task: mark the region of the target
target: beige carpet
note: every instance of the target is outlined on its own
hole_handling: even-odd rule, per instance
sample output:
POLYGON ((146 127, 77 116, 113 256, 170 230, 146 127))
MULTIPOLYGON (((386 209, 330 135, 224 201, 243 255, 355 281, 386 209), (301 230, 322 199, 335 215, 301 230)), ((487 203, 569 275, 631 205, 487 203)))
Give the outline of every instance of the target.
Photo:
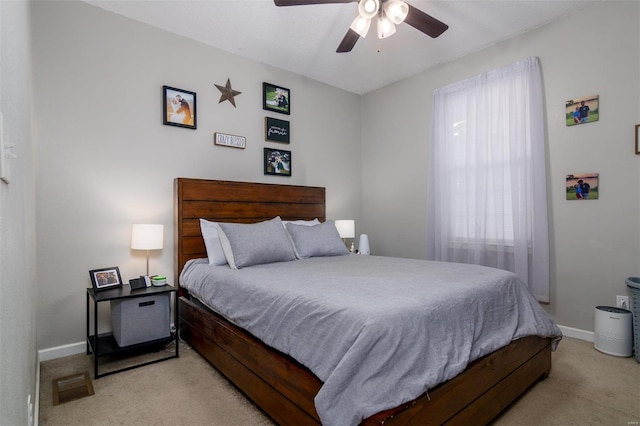
MULTIPOLYGON (((193 350, 181 348, 180 358, 170 360, 93 380, 95 395, 52 406, 52 379, 83 371, 93 372, 93 358, 82 354, 44 362, 41 366, 39 425, 222 425, 226 426, 247 425, 272 425, 271 421, 193 350)), ((640 421, 640 365, 632 358, 621 358, 609 356, 596 351, 591 343, 565 337, 553 357, 553 365, 550 377, 532 388, 493 423, 498 426, 519 425, 638 425, 640 421)))

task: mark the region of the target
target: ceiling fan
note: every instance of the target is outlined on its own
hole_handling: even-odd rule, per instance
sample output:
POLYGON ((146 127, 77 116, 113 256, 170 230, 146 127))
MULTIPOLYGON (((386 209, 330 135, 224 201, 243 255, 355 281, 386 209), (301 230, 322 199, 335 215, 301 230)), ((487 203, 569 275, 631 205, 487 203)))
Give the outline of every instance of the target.
POLYGON ((382 39, 396 33, 395 25, 404 22, 433 38, 439 36, 448 29, 448 25, 412 6, 401 0, 274 0, 275 6, 291 6, 321 4, 350 3, 358 2, 358 15, 353 22, 336 50, 339 53, 350 52, 360 37, 364 38, 367 34, 373 19, 377 19, 377 29, 378 37, 382 39))

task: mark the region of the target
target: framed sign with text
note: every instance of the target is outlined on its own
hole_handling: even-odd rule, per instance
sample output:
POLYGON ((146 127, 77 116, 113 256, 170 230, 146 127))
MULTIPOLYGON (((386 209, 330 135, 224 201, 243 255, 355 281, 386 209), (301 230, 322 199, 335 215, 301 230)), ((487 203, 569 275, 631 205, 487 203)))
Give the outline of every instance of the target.
POLYGON ((217 132, 214 135, 214 144, 219 145, 237 148, 244 149, 246 146, 246 138, 242 136, 231 135, 217 132))
POLYGON ((290 123, 289 121, 277 119, 269 117, 265 117, 265 141, 285 143, 288 144, 290 143, 290 123))

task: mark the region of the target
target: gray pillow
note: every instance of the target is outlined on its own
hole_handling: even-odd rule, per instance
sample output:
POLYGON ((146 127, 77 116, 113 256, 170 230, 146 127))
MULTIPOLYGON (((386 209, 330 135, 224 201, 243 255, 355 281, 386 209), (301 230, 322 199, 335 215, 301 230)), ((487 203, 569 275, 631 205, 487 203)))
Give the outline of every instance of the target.
MULTIPOLYGON (((289 221, 283 220, 282 223, 285 228, 285 230, 288 223, 292 223, 296 225, 312 226, 322 223, 316 218, 312 220, 299 220, 289 221)), ((301 258, 300 257, 296 250, 296 248, 293 241, 290 236, 289 232, 287 232, 287 236, 289 239, 291 243, 295 254, 297 259, 301 258)))
POLYGON ((238 269, 249 266, 270 263, 295 260, 295 253, 280 218, 280 216, 268 221, 252 224, 218 223, 221 245, 227 261, 232 269, 238 269))
POLYGON ((300 259, 313 257, 332 256, 348 255, 349 253, 336 228, 334 221, 331 220, 321 224, 312 226, 296 225, 289 222, 286 226, 288 231, 294 243, 297 254, 300 259))

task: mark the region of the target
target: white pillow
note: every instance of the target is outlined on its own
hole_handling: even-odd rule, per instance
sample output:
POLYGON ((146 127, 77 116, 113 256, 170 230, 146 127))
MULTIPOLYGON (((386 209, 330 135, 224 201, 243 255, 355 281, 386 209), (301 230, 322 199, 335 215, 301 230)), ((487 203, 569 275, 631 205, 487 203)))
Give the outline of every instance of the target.
POLYGON ((229 223, 219 223, 219 232, 222 248, 231 269, 238 269, 249 266, 262 264, 295 260, 296 256, 286 231, 279 216, 267 221, 251 224, 229 223))
POLYGON ((283 220, 282 223, 285 228, 288 223, 291 223, 296 225, 311 226, 316 225, 322 223, 316 218, 312 220, 299 220, 289 221, 283 220))
POLYGON ((218 224, 204 219, 200 219, 201 232, 203 237, 209 261, 209 264, 219 266, 228 264, 222 248, 220 240, 218 224))

